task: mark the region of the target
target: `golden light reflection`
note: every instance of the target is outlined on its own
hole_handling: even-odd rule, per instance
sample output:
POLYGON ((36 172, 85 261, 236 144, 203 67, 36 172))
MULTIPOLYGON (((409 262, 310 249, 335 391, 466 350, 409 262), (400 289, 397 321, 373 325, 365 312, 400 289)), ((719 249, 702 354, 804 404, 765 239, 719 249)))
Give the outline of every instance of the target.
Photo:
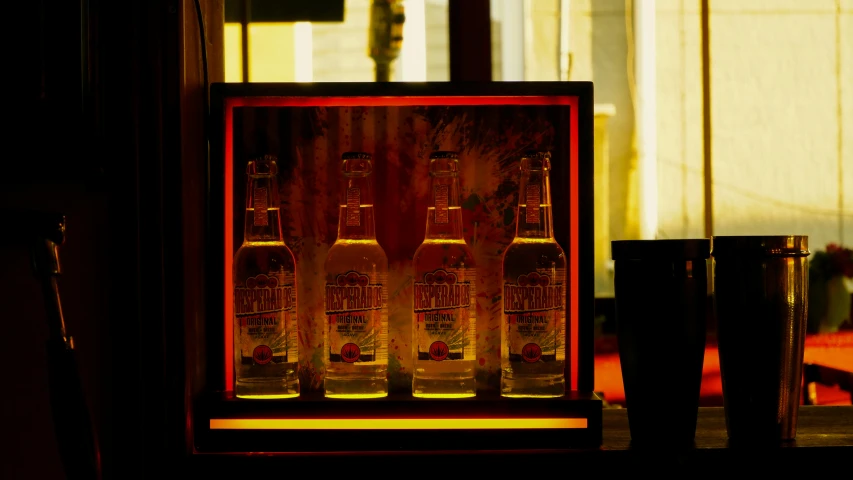
POLYGON ((587 429, 588 423, 587 418, 479 418, 475 419, 443 418, 426 418, 420 419, 398 418, 372 418, 354 419, 340 418, 318 419, 210 419, 210 428, 216 430, 228 429, 233 430, 428 430, 509 429, 587 429))
POLYGON ((293 23, 252 23, 248 25, 249 78, 249 82, 295 82, 296 60, 296 41, 293 23))
MULTIPOLYGON (((792 310, 797 301, 797 296, 800 294, 801 290, 797 289, 797 282, 800 271, 797 267, 797 264, 800 259, 790 257, 785 259, 785 263, 786 263, 784 272, 787 272, 785 276, 787 296, 787 304, 792 310)), ((795 312, 791 312, 792 315, 795 312)))
MULTIPOLYGON (((313 66, 312 53, 313 37, 311 24, 307 22, 295 23, 253 23, 248 26, 249 82, 311 82, 313 78, 313 66)), ((243 82, 242 67, 242 26, 238 23, 225 23, 223 40, 225 76, 225 82, 243 82)))
POLYGON ((242 82, 242 53, 241 44, 242 26, 238 23, 226 23, 224 29, 224 39, 223 43, 224 57, 225 82, 235 83, 242 82))

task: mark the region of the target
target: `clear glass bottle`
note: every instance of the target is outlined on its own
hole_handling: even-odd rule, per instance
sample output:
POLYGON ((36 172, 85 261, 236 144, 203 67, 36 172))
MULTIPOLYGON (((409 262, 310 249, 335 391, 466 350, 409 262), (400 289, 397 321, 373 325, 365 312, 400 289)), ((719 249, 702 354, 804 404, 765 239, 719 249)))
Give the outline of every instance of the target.
POLYGON ((436 151, 430 155, 430 199, 428 207, 425 239, 415 252, 413 259, 414 287, 413 312, 413 370, 412 393, 414 397, 441 398, 457 398, 476 396, 476 265, 472 251, 464 239, 460 201, 459 160, 456 152, 436 151))
POLYGON ((297 299, 295 261, 293 253, 284 243, 282 234, 276 160, 274 156, 267 155, 248 162, 246 172, 247 176, 246 205, 243 243, 235 254, 233 264, 235 395, 241 398, 285 398, 298 397, 300 393, 298 374, 297 299))
POLYGON ((326 370, 324 380, 324 396, 334 398, 375 398, 388 396, 387 358, 388 340, 388 258, 376 238, 374 198, 370 177, 372 170, 371 154, 360 152, 343 153, 341 170, 344 183, 339 204, 338 235, 327 255, 324 268, 326 281, 325 287, 324 358, 326 370))
POLYGON ((565 395, 565 302, 566 258, 563 250, 554 238, 551 196, 549 179, 550 165, 550 154, 546 152, 533 152, 522 157, 520 167, 520 179, 515 238, 504 252, 502 260, 503 289, 502 296, 501 360, 502 371, 500 392, 503 397, 559 397, 565 395))

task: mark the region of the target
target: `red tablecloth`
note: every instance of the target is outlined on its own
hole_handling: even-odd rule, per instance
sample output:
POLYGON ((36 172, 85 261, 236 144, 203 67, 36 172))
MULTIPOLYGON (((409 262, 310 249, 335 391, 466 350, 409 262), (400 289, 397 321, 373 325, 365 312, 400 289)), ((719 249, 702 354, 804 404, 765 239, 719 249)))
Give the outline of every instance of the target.
MULTIPOLYGON (((832 367, 844 371, 853 371, 853 331, 843 331, 837 333, 808 335, 805 342, 804 363, 809 363, 832 367)), ((595 355, 595 391, 603 393, 605 401, 612 404, 624 405, 624 391, 618 352, 615 347, 615 338, 600 340, 598 350, 595 355)), ((700 392, 702 406, 722 406, 722 391, 718 352, 715 340, 710 337, 705 352, 702 383, 700 392)))
POLYGON ((853 372, 853 331, 842 331, 836 333, 818 334, 808 335, 805 342, 804 359, 804 363, 810 363, 834 368, 843 371, 853 372))

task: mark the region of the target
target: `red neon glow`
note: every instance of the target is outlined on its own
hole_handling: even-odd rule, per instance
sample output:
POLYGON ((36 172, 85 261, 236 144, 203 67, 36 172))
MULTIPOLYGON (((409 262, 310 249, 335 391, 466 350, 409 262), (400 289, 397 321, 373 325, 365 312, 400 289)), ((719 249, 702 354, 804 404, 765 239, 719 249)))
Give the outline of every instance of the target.
POLYGON ((578 133, 578 98, 573 96, 451 96, 359 97, 301 97, 243 97, 226 99, 224 109, 225 134, 224 139, 225 156, 224 161, 224 250, 225 270, 223 290, 224 312, 225 386, 230 392, 234 386, 234 356, 232 323, 233 309, 231 291, 232 286, 233 236, 233 108, 246 106, 263 107, 336 107, 359 106, 382 107, 386 106, 477 105, 570 105, 570 218, 570 243, 569 248, 570 270, 570 390, 578 390, 579 333, 579 248, 578 133))
POLYGON ((226 106, 225 121, 225 137, 224 148, 225 152, 224 173, 224 241, 225 279, 223 292, 225 319, 225 378, 226 390, 233 391, 234 385, 234 370, 233 311, 233 302, 232 289, 233 273, 232 268, 234 251, 233 238, 233 114, 233 108, 226 106))
POLYGON ((571 348, 570 359, 570 390, 578 390, 579 352, 579 247, 579 185, 578 181, 579 169, 578 146, 578 107, 576 97, 572 97, 570 112, 570 185, 569 189, 570 207, 570 243, 569 248, 570 270, 570 344, 571 348))

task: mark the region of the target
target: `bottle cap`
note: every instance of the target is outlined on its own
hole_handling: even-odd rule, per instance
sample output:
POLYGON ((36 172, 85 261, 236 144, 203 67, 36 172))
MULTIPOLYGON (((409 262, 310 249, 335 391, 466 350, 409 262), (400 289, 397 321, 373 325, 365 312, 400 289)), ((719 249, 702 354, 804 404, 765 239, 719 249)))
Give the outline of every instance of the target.
POLYGON ((358 159, 371 160, 373 155, 365 152, 349 151, 345 152, 341 155, 342 160, 358 159))
POLYGON ((528 151, 523 154, 522 158, 541 159, 550 159, 551 155, 549 151, 528 151))
POLYGON ((524 169, 537 171, 538 170, 550 170, 551 166, 550 164, 551 154, 547 151, 527 151, 521 157, 520 169, 524 169))
POLYGON ((430 154, 430 159, 454 159, 458 160, 458 152, 454 151, 435 151, 430 154))
POLYGON ((371 154, 364 152, 349 151, 342 154, 342 164, 341 169, 344 174, 365 175, 372 173, 372 158, 371 154))
POLYGON ((246 168, 246 173, 249 175, 277 175, 277 156, 270 154, 266 154, 249 161, 246 168))
POLYGON ((624 260, 653 260, 706 259, 710 257, 711 249, 711 239, 703 238, 701 239, 666 239, 644 240, 617 240, 611 241, 611 253, 613 261, 624 260))

